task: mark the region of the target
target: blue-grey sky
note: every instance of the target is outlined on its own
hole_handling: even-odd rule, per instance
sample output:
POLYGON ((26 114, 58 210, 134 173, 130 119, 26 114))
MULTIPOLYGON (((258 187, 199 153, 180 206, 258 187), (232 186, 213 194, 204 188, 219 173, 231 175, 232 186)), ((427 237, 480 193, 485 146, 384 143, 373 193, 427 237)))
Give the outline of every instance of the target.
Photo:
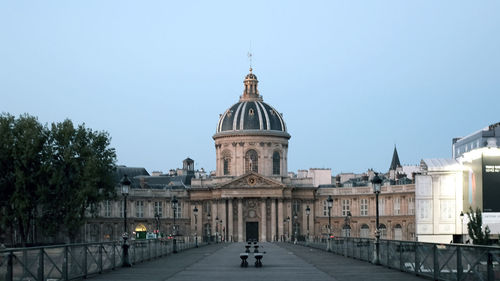
POLYGON ((58 122, 67 118, 91 128, 109 132, 118 156, 118 164, 144 167, 149 171, 179 167, 183 159, 189 156, 196 161, 196 168, 215 169, 215 151, 212 137, 220 114, 237 101, 243 90, 243 80, 249 69, 247 54, 251 44, 254 72, 260 81, 259 90, 265 101, 283 113, 291 137, 288 155, 289 170, 316 168, 332 168, 333 172, 362 172, 369 168, 387 172, 396 143, 402 164, 418 164, 421 158, 451 157, 452 137, 463 136, 500 120, 500 1, 194 1, 0 1, 0 111, 16 115, 27 113, 37 116, 42 123, 58 122))

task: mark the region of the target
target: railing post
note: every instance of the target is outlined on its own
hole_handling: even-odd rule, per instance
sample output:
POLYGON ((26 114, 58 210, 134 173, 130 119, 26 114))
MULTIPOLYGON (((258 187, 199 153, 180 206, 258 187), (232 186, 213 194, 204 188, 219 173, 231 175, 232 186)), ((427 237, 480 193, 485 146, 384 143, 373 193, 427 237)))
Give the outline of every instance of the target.
POLYGON ((115 246, 116 246, 115 242, 112 242, 112 269, 114 270, 116 267, 116 261, 115 246))
POLYGON ((82 264, 83 270, 83 274, 84 278, 87 278, 87 268, 88 270, 87 263, 87 245, 86 243, 83 247, 83 266, 82 264))
POLYGON ((400 256, 399 254, 400 264, 399 262, 400 266, 400 269, 402 272, 403 268, 403 243, 401 240, 400 242, 399 252, 400 256))
POLYGON ((434 267, 433 272, 434 280, 438 280, 439 276, 439 268, 438 251, 437 244, 434 244, 433 247, 433 263, 434 267))
POLYGON ((420 266, 419 263, 418 250, 419 244, 416 242, 414 242, 415 246, 415 264, 414 266, 415 274, 418 275, 420 266))
POLYGON ((68 279, 69 281, 69 275, 68 268, 69 270, 68 262, 69 264, 68 257, 68 246, 64 246, 64 251, 63 268, 63 279, 67 281, 68 279))
POLYGON ((7 269, 5 279, 6 277, 6 281, 13 281, 13 251, 9 251, 7 258, 7 269))
MULTIPOLYGON (((44 250, 42 247, 39 252, 38 275, 38 280, 45 280, 44 277, 44 250)), ((25 266, 27 266, 26 264, 25 266)))
POLYGON ((385 246, 386 252, 386 264, 387 262, 386 266, 390 268, 391 268, 390 255, 389 244, 389 240, 387 240, 385 241, 386 247, 385 246))
POLYGON ((488 249, 487 268, 487 280, 490 281, 494 281, 495 277, 494 278, 493 261, 493 254, 488 249))
POLYGON ((100 244, 99 245, 99 273, 101 274, 103 270, 103 249, 104 245, 102 243, 100 244))
POLYGON ((457 280, 460 281, 462 278, 463 273, 462 256, 462 247, 460 246, 455 246, 457 247, 456 251, 457 269, 457 280))

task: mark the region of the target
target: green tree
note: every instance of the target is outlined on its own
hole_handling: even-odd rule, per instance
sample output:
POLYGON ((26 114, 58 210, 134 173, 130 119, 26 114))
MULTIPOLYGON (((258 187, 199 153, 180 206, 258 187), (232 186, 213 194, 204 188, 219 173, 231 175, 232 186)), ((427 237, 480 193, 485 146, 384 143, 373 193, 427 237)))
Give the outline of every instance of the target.
POLYGON ((35 243, 35 237, 29 235, 37 217, 37 208, 39 201, 39 195, 40 187, 46 185, 46 168, 48 131, 46 127, 40 124, 36 118, 28 115, 22 115, 17 119, 7 114, 1 114, 0 119, 0 189, 2 194, 0 200, 2 207, 2 228, 16 228, 20 236, 23 247, 28 242, 28 238, 31 238, 31 242, 35 243))
POLYGON ((101 201, 115 197, 115 184, 113 176, 115 169, 116 154, 114 148, 109 148, 110 142, 109 134, 102 132, 96 132, 86 128, 83 124, 75 127, 69 119, 61 123, 52 124, 50 132, 50 172, 49 183, 43 193, 43 221, 52 222, 46 229, 48 233, 59 231, 61 224, 71 242, 74 242, 82 225, 88 215, 93 215, 98 211, 97 207, 101 201))
POLYGON ((473 207, 469 207, 469 211, 467 214, 469 221, 467 224, 468 233, 472 240, 473 240, 473 244, 482 245, 491 245, 490 234, 490 230, 487 225, 483 233, 482 226, 482 213, 480 209, 481 208, 477 208, 475 213, 472 208, 473 207))

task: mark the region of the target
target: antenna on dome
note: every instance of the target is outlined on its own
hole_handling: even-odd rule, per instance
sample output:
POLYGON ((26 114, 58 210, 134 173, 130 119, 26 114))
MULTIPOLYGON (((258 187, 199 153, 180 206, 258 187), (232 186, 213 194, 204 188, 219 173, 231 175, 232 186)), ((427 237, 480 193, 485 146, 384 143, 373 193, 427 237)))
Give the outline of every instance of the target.
POLYGON ((253 56, 252 51, 251 42, 250 40, 250 45, 249 52, 247 54, 249 60, 250 72, 252 72, 252 58, 253 56))

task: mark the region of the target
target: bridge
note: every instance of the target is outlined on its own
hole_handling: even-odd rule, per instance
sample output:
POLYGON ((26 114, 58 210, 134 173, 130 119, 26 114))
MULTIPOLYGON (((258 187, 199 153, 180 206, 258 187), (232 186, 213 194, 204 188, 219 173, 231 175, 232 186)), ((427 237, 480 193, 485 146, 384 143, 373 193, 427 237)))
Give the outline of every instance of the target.
POLYGON ((92 243, 28 248, 20 248, 0 250, 0 280, 12 281, 17 280, 72 280, 84 278, 95 280, 278 280, 422 280, 423 278, 437 280, 500 280, 500 248, 457 244, 438 244, 407 241, 382 240, 380 246, 380 265, 371 264, 373 253, 373 239, 345 238, 326 241, 286 243, 282 242, 269 243, 265 242, 259 243, 259 252, 264 253, 263 267, 255 267, 253 253, 249 254, 249 267, 240 267, 240 254, 245 251, 246 243, 222 243, 202 244, 195 248, 196 243, 182 241, 175 246, 171 241, 150 240, 146 241, 135 241, 130 244, 128 260, 132 263, 132 267, 122 267, 123 257, 121 242, 92 243))
POLYGON ((193 249, 150 262, 138 264, 130 268, 124 268, 107 273, 92 277, 91 280, 105 280, 109 281, 130 280, 146 280, 151 281, 170 280, 174 281, 199 280, 275 280, 306 280, 310 281, 323 280, 363 280, 424 280, 417 276, 380 266, 376 266, 369 263, 344 257, 321 250, 285 243, 260 243, 259 252, 265 252, 263 260, 263 267, 254 267, 252 253, 249 259, 249 266, 245 268, 240 267, 239 254, 245 250, 244 243, 221 243, 193 249))

